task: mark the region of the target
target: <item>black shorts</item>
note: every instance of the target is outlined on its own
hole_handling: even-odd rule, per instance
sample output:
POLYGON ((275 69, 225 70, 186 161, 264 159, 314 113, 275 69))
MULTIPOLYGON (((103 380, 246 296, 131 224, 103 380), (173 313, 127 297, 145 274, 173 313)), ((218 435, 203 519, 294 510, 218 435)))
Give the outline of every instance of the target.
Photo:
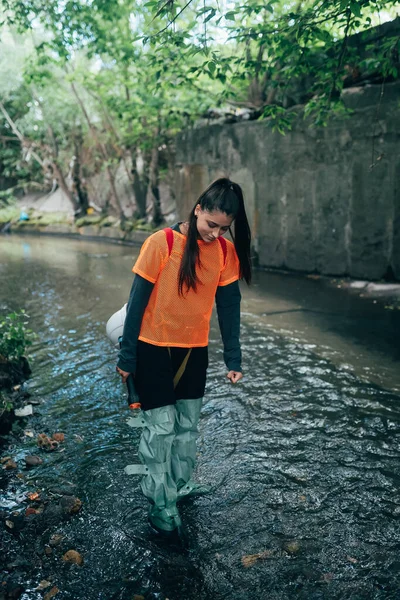
POLYGON ((137 364, 135 376, 135 385, 143 410, 147 410, 173 404, 180 399, 192 399, 204 397, 206 378, 206 371, 208 367, 208 347, 193 348, 184 372, 175 390, 173 386, 173 379, 188 352, 188 348, 171 347, 169 353, 168 348, 149 344, 139 340, 137 347, 137 364))

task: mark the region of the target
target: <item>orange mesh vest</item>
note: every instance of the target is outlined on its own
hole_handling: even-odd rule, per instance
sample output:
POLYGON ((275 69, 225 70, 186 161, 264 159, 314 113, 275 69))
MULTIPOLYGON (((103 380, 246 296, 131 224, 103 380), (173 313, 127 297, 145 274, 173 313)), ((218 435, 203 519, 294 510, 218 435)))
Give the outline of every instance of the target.
POLYGON ((133 268, 133 272, 155 284, 143 317, 139 336, 139 340, 158 346, 195 347, 207 346, 210 320, 217 287, 227 285, 239 279, 239 263, 234 246, 230 241, 226 239, 226 261, 219 241, 209 242, 199 241, 201 267, 197 267, 198 283, 196 292, 192 288, 181 297, 178 293, 178 276, 186 239, 183 234, 173 231, 173 242, 170 254, 166 234, 163 229, 152 235, 144 242, 137 260, 133 268))

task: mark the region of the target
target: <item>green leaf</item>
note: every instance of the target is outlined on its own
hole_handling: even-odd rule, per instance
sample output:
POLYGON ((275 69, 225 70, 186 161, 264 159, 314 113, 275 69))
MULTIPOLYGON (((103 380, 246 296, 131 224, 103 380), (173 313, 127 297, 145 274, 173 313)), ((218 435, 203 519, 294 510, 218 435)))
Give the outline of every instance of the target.
POLYGON ((216 69, 216 65, 215 62, 211 61, 210 60, 207 64, 207 66, 212 75, 213 75, 216 69))
POLYGON ((318 29, 314 32, 316 38, 324 42, 328 43, 331 41, 331 37, 329 33, 326 30, 318 29))
POLYGON ((229 11, 229 12, 225 14, 225 19, 228 20, 235 21, 236 11, 229 11))
POLYGON ((196 11, 197 16, 200 16, 206 13, 211 11, 212 12, 213 10, 215 15, 215 11, 216 12, 214 8, 209 6, 206 6, 204 7, 198 11, 196 11))
POLYGON ((354 0, 351 0, 350 3, 350 9, 353 14, 357 17, 361 17, 361 5, 354 0))
POLYGON ((209 14, 204 20, 204 23, 206 23, 212 19, 215 15, 217 10, 213 9, 212 10, 209 14))

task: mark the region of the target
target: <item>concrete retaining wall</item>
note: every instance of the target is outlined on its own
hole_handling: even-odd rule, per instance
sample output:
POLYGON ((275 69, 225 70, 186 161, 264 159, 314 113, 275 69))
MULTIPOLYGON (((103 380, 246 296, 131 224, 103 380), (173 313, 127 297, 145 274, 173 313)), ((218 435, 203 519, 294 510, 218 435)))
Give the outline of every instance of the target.
POLYGON ((183 216, 189 211, 201 191, 215 178, 226 175, 243 186, 254 238, 254 246, 260 265, 333 275, 348 275, 359 278, 378 279, 386 276, 400 278, 400 83, 348 89, 344 96, 345 104, 354 111, 351 117, 334 118, 326 128, 310 128, 302 118, 298 119, 292 132, 284 136, 272 131, 267 121, 215 125, 186 131, 177 138, 176 172, 176 195, 179 212, 183 216))

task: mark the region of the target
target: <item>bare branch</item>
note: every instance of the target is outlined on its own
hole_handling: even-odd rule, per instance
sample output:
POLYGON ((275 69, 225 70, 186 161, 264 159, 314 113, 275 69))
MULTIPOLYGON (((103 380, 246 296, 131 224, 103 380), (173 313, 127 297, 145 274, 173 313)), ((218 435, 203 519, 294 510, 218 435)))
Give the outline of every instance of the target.
POLYGON ((23 147, 29 148, 32 155, 39 164, 44 168, 44 162, 40 156, 32 149, 32 143, 25 138, 20 132, 12 119, 5 108, 2 102, 0 102, 0 109, 8 123, 23 147))
POLYGON ((177 13, 173 19, 169 21, 165 27, 154 34, 147 37, 151 38, 149 39, 156 37, 167 30, 171 24, 173 24, 184 11, 192 2, 194 0, 189 0, 185 6, 177 13))

